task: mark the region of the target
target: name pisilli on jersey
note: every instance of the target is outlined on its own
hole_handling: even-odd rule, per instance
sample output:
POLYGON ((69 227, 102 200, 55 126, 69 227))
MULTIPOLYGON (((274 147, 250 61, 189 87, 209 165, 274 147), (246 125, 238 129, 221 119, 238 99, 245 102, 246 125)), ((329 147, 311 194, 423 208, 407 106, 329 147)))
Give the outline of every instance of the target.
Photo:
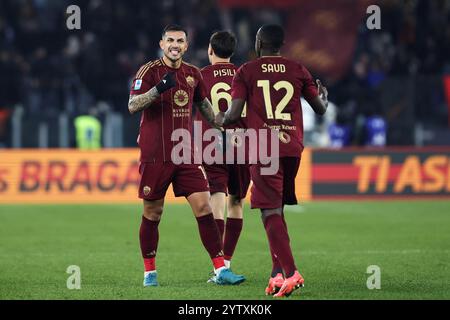
MULTIPOLYGON (((233 78, 236 73, 237 67, 231 63, 216 63, 216 64, 205 67, 201 70, 202 76, 203 77, 208 98, 211 102, 214 113, 222 112, 226 112, 231 105, 231 91, 233 78)), ((226 129, 235 128, 241 128, 245 127, 243 119, 234 124, 226 127, 226 129)), ((209 125, 201 114, 197 112, 196 116, 196 120, 201 120, 209 129, 209 125)), ((242 116, 245 117, 245 112, 242 116)))
POLYGON ((141 67, 133 81, 130 94, 137 95, 145 93, 161 81, 165 74, 169 72, 175 72, 176 86, 165 92, 146 109, 142 113, 138 141, 141 151, 141 162, 171 162, 171 154, 173 146, 179 142, 175 141, 171 141, 172 132, 177 129, 186 129, 189 133, 192 132, 192 108, 193 102, 198 102, 203 101, 206 97, 205 85, 199 69, 192 65, 183 62, 177 70, 166 65, 162 59, 150 62, 141 67))
POLYGON ((300 63, 278 56, 260 58, 242 65, 238 70, 234 78, 232 86, 232 98, 247 100, 246 127, 256 129, 271 129, 275 131, 279 139, 279 157, 299 157, 303 149, 303 124, 301 102, 300 100, 302 96, 308 101, 318 96, 318 91, 310 72, 300 63))

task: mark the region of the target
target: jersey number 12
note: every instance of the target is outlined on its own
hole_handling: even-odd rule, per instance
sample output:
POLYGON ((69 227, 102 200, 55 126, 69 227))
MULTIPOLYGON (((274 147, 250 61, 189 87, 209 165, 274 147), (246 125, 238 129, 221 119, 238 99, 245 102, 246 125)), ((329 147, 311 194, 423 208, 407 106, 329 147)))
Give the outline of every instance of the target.
POLYGON ((278 91, 281 89, 285 89, 286 93, 280 101, 275 108, 275 114, 273 114, 273 108, 271 99, 270 94, 270 84, 269 80, 257 80, 257 86, 262 88, 263 92, 264 101, 267 117, 267 119, 287 120, 291 120, 291 114, 282 112, 288 104, 293 96, 294 92, 293 86, 290 82, 286 81, 279 81, 274 84, 273 88, 278 91))

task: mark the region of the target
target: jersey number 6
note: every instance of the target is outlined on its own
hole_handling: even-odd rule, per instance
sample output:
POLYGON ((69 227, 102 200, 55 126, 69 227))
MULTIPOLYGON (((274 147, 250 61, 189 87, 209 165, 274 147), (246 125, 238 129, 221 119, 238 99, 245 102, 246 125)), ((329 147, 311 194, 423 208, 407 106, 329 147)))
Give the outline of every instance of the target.
MULTIPOLYGON (((229 109, 231 105, 232 98, 230 93, 231 87, 230 85, 224 82, 217 82, 211 89, 211 100, 212 108, 216 116, 220 111, 219 106, 219 102, 221 99, 225 99, 229 109), (219 90, 223 90, 220 93, 219 90)), ((245 104, 242 112, 241 117, 246 117, 246 113, 247 105, 245 104)))

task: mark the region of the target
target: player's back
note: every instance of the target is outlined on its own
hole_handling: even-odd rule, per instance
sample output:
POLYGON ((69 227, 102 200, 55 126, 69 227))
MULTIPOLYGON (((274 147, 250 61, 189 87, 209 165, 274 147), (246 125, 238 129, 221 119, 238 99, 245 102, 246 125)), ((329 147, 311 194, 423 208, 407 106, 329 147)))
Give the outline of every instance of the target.
POLYGON ((249 128, 258 129, 265 129, 269 128, 279 130, 280 148, 280 156, 294 156, 299 157, 303 147, 303 126, 301 104, 300 100, 302 96, 307 100, 312 99, 318 95, 317 89, 311 75, 305 67, 298 63, 280 56, 269 56, 260 58, 245 64, 239 68, 233 83, 233 98, 245 99, 247 103, 247 114, 246 123, 249 128))
MULTIPOLYGON (((204 67, 201 71, 205 84, 207 95, 212 105, 213 110, 216 115, 219 111, 226 112, 231 102, 231 90, 233 78, 236 72, 237 68, 233 63, 217 63, 215 64, 204 67)), ((208 129, 209 125, 200 113, 196 113, 196 120, 202 120, 208 129)))

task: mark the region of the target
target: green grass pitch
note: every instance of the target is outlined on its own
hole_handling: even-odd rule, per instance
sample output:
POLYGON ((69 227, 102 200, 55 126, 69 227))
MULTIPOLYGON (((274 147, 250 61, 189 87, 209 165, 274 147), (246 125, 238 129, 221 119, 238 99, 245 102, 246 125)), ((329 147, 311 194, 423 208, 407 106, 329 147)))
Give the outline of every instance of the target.
MULTIPOLYGON (((167 205, 160 226, 160 241, 157 264, 160 288, 142 288, 143 268, 139 249, 138 232, 141 216, 141 204, 134 205, 22 205, 0 206, 0 299, 252 299, 273 299, 263 295, 271 265, 266 237, 258 213, 246 205, 244 227, 232 264, 233 271, 246 275, 247 281, 239 286, 218 286, 206 283, 211 267, 210 260, 200 241, 195 220, 187 205, 167 205), (65 271, 70 264, 81 267, 81 290, 68 290, 65 284, 69 275, 65 271)), ((293 251, 298 266, 305 279, 305 288, 295 292, 289 299, 450 299, 450 201, 388 202, 316 202, 288 208, 286 214, 293 251), (371 265, 378 265, 381 271, 381 289, 367 290, 367 267, 371 265)))

